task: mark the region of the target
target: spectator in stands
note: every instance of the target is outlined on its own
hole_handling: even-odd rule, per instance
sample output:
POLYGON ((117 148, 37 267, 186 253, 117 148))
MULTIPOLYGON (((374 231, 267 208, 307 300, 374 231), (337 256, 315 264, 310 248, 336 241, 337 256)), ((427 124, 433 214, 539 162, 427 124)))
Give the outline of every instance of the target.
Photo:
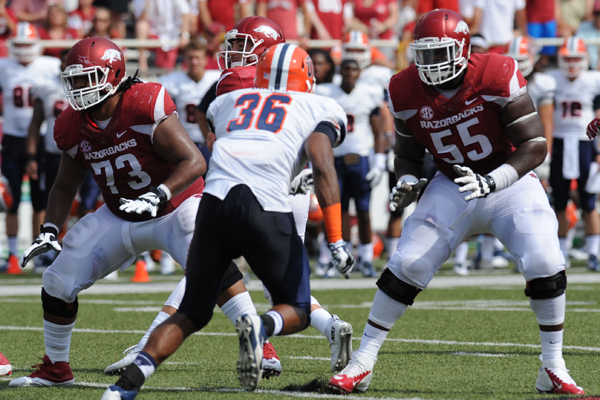
POLYGON ((382 39, 395 39, 397 36, 393 29, 397 24, 399 16, 399 5, 397 0, 354 0, 354 7, 353 12, 354 16, 353 25, 353 29, 361 30, 371 38, 382 39))
MULTIPOLYGON (((95 15, 96 9, 93 5, 93 0, 79 0, 78 8, 69 13, 68 22, 69 27, 78 30, 81 37, 88 34, 92 27, 92 25, 95 15)), ((109 13, 109 19, 110 17, 110 10, 106 9, 109 13)))
POLYGON ((201 32, 204 28, 209 26, 215 22, 219 22, 225 26, 225 31, 232 29, 237 20, 235 18, 235 4, 238 3, 238 20, 252 15, 251 2, 248 0, 198 0, 199 16, 199 31, 201 32))
MULTIPOLYGON (((164 45, 154 50, 156 54, 155 64, 157 67, 169 70, 173 69, 176 63, 180 47, 182 49, 190 42, 190 25, 192 18, 191 9, 187 0, 134 0, 134 13, 136 20, 136 38, 141 39, 155 38, 166 41, 179 41, 179 47, 172 47, 168 45, 164 45)), ((145 49, 140 49, 139 64, 140 73, 144 76, 148 74, 148 66, 147 55, 145 49)))
POLYGON ((204 29, 203 36, 206 42, 206 53, 207 63, 205 69, 208 70, 218 70, 219 68, 217 58, 217 54, 221 49, 221 45, 224 41, 225 28, 224 25, 218 22, 213 22, 211 25, 204 29))
POLYGON ((108 39, 117 39, 121 37, 117 28, 113 27, 111 18, 109 10, 103 7, 97 7, 95 13, 95 15, 93 19, 91 28, 87 31, 85 37, 100 37, 108 39))
MULTIPOLYGON (((556 37, 558 28, 557 21, 557 16, 560 12, 559 0, 528 0, 526 3, 527 27, 528 33, 532 38, 552 38, 556 37)), ((548 62, 548 56, 554 56, 556 53, 556 46, 546 46, 541 49, 540 55, 545 66, 548 62)))
POLYGON ((313 48, 307 51, 313 62, 315 73, 316 84, 318 85, 326 83, 332 83, 335 73, 335 65, 333 60, 329 52, 325 50, 316 48, 313 48))
POLYGON ((459 11, 459 0, 418 0, 417 11, 418 16, 417 19, 422 15, 432 10, 437 9, 448 9, 454 11, 458 13, 459 11))
POLYGON ((124 20, 124 16, 129 12, 128 7, 129 1, 123 0, 95 0, 93 5, 97 7, 103 7, 109 9, 111 13, 111 17, 112 25, 118 29, 120 37, 125 38, 127 34, 126 30, 126 26, 124 20))
POLYGON ((299 30, 297 24, 297 15, 298 9, 301 9, 304 17, 304 25, 303 32, 308 32, 310 28, 310 18, 306 8, 306 0, 282 0, 278 1, 260 0, 256 0, 256 15, 265 17, 273 21, 280 26, 286 40, 300 40, 299 30))
POLYGON ((353 17, 352 4, 347 0, 338 0, 320 1, 306 0, 307 10, 310 16, 312 29, 310 35, 311 39, 332 40, 341 40, 343 33, 351 26, 353 17))
POLYGON ((525 8, 525 0, 475 0, 474 20, 471 33, 480 33, 485 37, 489 44, 489 53, 505 53, 509 43, 513 37, 513 27, 515 22, 523 37, 528 35, 527 26, 527 18, 525 8))
MULTIPOLYGON (((594 4, 593 13, 593 20, 589 21, 583 21, 580 26, 575 36, 585 39, 600 39, 600 0, 596 0, 594 4)), ((599 52, 600 48, 596 45, 587 44, 589 55, 590 68, 594 70, 598 69, 599 52)))
POLYGON ((12 9, 6 7, 6 0, 0 0, 0 58, 8 56, 8 49, 6 45, 6 40, 10 38, 16 27, 17 19, 12 9))
POLYGON ((459 12, 467 24, 471 27, 473 23, 474 11, 475 6, 474 5, 474 0, 459 0, 459 12))
MULTIPOLYGON (((51 4, 48 9, 48 14, 45 22, 42 28, 39 29, 40 38, 43 40, 71 40, 80 38, 79 32, 73 28, 69 28, 67 23, 68 15, 63 6, 59 4, 51 4)), ((61 46, 56 48, 46 48, 44 51, 44 55, 60 58, 60 54, 62 50, 61 46)))
MULTIPOLYGON (((51 2, 48 0, 12 0, 9 6, 14 12, 18 20, 21 21, 33 23, 37 28, 42 27, 47 18, 49 6, 51 2)), ((51 3, 62 4, 62 1, 54 1, 51 3)))
POLYGON ((592 19, 592 12, 594 4, 594 0, 560 0, 560 14, 561 18, 558 22, 560 36, 567 37, 573 35, 578 29, 582 21, 592 19))

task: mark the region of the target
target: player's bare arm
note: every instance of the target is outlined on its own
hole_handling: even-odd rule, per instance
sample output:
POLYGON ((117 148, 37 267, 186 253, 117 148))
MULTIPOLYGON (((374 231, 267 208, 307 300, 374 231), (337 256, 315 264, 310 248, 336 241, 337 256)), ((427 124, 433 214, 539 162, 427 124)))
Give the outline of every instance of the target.
POLYGON ((37 152, 37 145, 40 135, 40 131, 42 124, 44 121, 44 107, 43 103, 40 99, 36 99, 34 105, 33 115, 29 126, 26 147, 26 152, 28 159, 26 166, 26 172, 30 177, 32 179, 38 179, 38 168, 37 161, 34 159, 37 152))
POLYGON ((395 117, 394 122, 396 134, 394 150, 395 158, 394 164, 396 179, 400 179, 403 175, 411 175, 417 178, 421 178, 425 153, 425 149, 415 140, 412 132, 405 122, 395 117))
POLYGON ((316 194, 320 205, 323 208, 340 203, 339 187, 337 180, 337 174, 334 165, 334 156, 330 138, 322 132, 313 132, 306 141, 305 148, 306 153, 313 166, 313 177, 316 194))
POLYGON ((525 93, 516 100, 510 103, 503 108, 501 112, 501 122, 505 129, 506 134, 516 148, 506 162, 510 165, 517 171, 519 178, 538 166, 543 162, 548 150, 544 134, 543 126, 540 118, 536 112, 535 107, 528 93, 525 93))
POLYGON ((63 225, 67 218, 76 195, 88 172, 83 166, 66 153, 63 152, 61 159, 57 176, 54 184, 49 192, 48 205, 45 218, 45 222, 49 222, 59 227, 63 225))
POLYGON ((171 195, 175 196, 180 193, 206 172, 206 163, 202 155, 179 120, 176 115, 171 115, 158 125, 154 133, 153 140, 154 148, 157 154, 162 158, 177 166, 172 173, 163 183, 171 191, 171 195))

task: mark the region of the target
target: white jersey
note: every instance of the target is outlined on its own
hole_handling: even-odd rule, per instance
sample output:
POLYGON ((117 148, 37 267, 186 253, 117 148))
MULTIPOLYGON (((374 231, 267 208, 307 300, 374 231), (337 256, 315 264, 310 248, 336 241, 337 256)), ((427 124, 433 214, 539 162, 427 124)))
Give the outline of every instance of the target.
POLYGON ((542 105, 550 103, 553 101, 555 92, 557 87, 556 80, 554 77, 546 73, 536 72, 531 80, 527 84, 527 90, 537 110, 542 105))
POLYGON ((39 99, 43 102, 44 108, 44 114, 45 130, 39 133, 44 136, 45 147, 46 153, 57 154, 63 153, 58 148, 54 139, 54 126, 56 119, 61 112, 69 106, 68 102, 61 83, 58 76, 53 79, 44 81, 33 88, 32 92, 35 100, 39 99))
POLYGON ((0 58, 0 84, 4 97, 4 120, 3 127, 4 133, 14 136, 25 138, 33 115, 33 105, 32 88, 42 80, 54 77, 59 76, 60 72, 60 60, 54 57, 40 56, 37 59, 25 66, 15 60, 8 58, 0 58))
POLYGON ((342 139, 346 128, 346 115, 340 106, 333 100, 312 94, 296 92, 280 92, 263 89, 241 89, 217 97, 210 106, 207 113, 207 119, 212 121, 217 139, 214 145, 204 192, 223 200, 231 188, 240 184, 245 184, 250 188, 265 211, 282 212, 291 212, 289 197, 289 184, 298 166, 299 154, 304 142, 320 123, 327 124, 337 136, 336 144, 342 139))
POLYGON ((593 101, 596 96, 600 94, 600 72, 596 71, 583 71, 572 83, 567 77, 565 73, 561 70, 549 71, 549 75, 553 76, 556 80, 557 88, 555 93, 554 130, 553 136, 557 138, 566 138, 573 137, 582 140, 589 140, 585 132, 588 123, 594 118, 593 101))
POLYGON ((374 138, 370 123, 370 117, 374 110, 379 110, 384 98, 383 92, 379 87, 362 84, 357 84, 353 90, 348 95, 339 85, 331 84, 326 84, 317 86, 317 94, 334 99, 342 108, 345 112, 348 120, 347 135, 343 143, 338 147, 334 149, 334 155, 338 157, 353 153, 362 156, 368 156, 374 145, 374 138))
MULTIPOLYGON (((357 84, 362 84, 375 85, 381 87, 382 90, 386 92, 388 88, 391 78, 395 73, 392 69, 383 66, 377 65, 370 65, 361 71, 357 84)), ((332 83, 339 86, 341 83, 341 77, 339 74, 335 74, 333 78, 332 83)))
POLYGON ((157 81, 164 86, 176 105, 180 120, 194 142, 198 144, 204 144, 205 140, 196 121, 195 110, 207 91, 220 76, 221 72, 217 70, 207 70, 201 80, 197 82, 191 79, 185 71, 178 71, 162 76, 157 81))

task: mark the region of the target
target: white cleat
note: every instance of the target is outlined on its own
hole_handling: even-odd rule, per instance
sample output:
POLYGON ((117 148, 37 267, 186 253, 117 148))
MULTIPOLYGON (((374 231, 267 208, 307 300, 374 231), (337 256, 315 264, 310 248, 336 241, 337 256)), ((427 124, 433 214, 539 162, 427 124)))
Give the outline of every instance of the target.
POLYGON ((163 251, 162 256, 160 262, 160 273, 163 275, 171 275, 175 272, 176 268, 175 267, 175 262, 173 258, 167 253, 163 251))
POLYGON ((239 341, 240 353, 237 367, 240 381, 244 389, 248 391, 252 391, 256 389, 262 377, 262 372, 263 346, 267 338, 261 319, 258 315, 254 315, 244 314, 237 319, 236 323, 239 341))
POLYGON ((455 263, 453 267, 453 270, 455 274, 462 276, 468 276, 469 274, 469 270, 466 264, 467 263, 455 263))
POLYGON ((576 384, 569 374, 569 370, 567 370, 563 359, 558 360, 553 360, 545 362, 542 362, 542 367, 540 368, 536 382, 536 388, 539 393, 568 394, 579 395, 585 394, 584 390, 576 384))
POLYGON ((348 394, 354 391, 364 392, 367 390, 372 378, 372 372, 374 363, 364 356, 355 351, 352 355, 351 359, 347 366, 339 373, 331 378, 329 382, 329 388, 334 390, 342 394, 348 394))
POLYGON ((113 364, 105 368, 104 373, 106 375, 121 375, 125 368, 133 363, 137 356, 140 352, 137 345, 134 345, 125 350, 123 354, 129 353, 120 360, 113 364))
POLYGON ((331 315, 335 320, 332 325, 328 339, 330 343, 331 357, 331 372, 341 371, 349 362, 352 351, 352 338, 353 330, 350 324, 342 320, 341 321, 337 315, 331 315))

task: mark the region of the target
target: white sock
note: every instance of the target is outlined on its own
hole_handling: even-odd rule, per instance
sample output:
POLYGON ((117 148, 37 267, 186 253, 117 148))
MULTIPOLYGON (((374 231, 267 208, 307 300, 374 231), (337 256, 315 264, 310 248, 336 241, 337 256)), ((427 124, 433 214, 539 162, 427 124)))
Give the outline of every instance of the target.
POLYGON ((368 357, 373 363, 376 363, 378 353, 383 343, 389 332, 389 331, 382 330, 374 327, 367 322, 361 339, 360 346, 358 352, 363 355, 368 357))
POLYGON ((567 241, 566 237, 559 237, 559 244, 561 252, 562 252, 566 263, 569 259, 569 249, 567 245, 567 241))
POLYGON ((333 317, 328 311, 323 308, 319 308, 311 312, 310 317, 311 320, 310 325, 314 328, 318 330, 321 334, 328 338, 329 338, 330 334, 331 326, 333 322, 333 317))
POLYGON ((574 228, 570 229, 569 229, 566 236, 566 246, 568 251, 570 251, 573 245, 574 237, 575 239, 576 229, 574 228))
POLYGON ((255 307, 248 292, 247 291, 237 295, 233 297, 229 300, 221 307, 221 311, 229 318, 231 322, 235 325, 237 320, 242 314, 258 315, 255 307))
POLYGON ((141 353, 135 358, 134 362, 139 368, 143 374, 146 380, 155 372, 157 366, 155 360, 150 356, 146 353, 141 353))
POLYGON ((491 262, 493 258, 494 246, 494 239, 496 239, 492 236, 484 235, 481 245, 481 256, 482 260, 489 261, 491 262))
POLYGON ((373 242, 365 244, 360 243, 358 246, 358 255, 361 261, 365 262, 369 262, 372 263, 373 259, 373 242))
POLYGON ((542 361, 549 361, 557 359, 562 359, 563 334, 564 330, 549 332, 545 331, 540 331, 540 336, 542 351, 542 361))
POLYGON ((76 323, 74 322, 68 325, 60 325, 52 323, 43 319, 45 348, 46 354, 53 363, 58 362, 69 362, 69 354, 72 331, 76 323))
POLYGON ((469 248, 469 246, 468 242, 462 242, 457 248, 455 252, 455 263, 463 264, 466 262, 469 248))
POLYGON ((331 260, 331 253, 327 245, 328 244, 326 240, 325 241, 324 233, 319 233, 317 238, 319 245, 320 251, 319 255, 318 262, 324 265, 328 264, 331 260))
POLYGON ((160 311, 153 321, 151 325, 147 331, 137 345, 135 351, 142 351, 154 329, 160 325, 163 322, 171 316, 163 311, 160 311))
POLYGON ((590 255, 595 255, 597 256, 600 249, 600 235, 587 235, 585 239, 586 241, 586 252, 590 255))
POLYGON ((387 246, 388 258, 391 258, 392 256, 395 252, 397 248, 399 237, 388 237, 387 240, 387 246))
POLYGON ((274 330, 271 336, 275 336, 279 334, 281 332, 284 325, 284 321, 282 315, 278 312, 273 310, 269 310, 264 314, 269 316, 273 319, 274 323, 274 330))
POLYGON ((9 253, 14 255, 18 255, 18 237, 16 236, 8 236, 7 240, 9 249, 9 253))

